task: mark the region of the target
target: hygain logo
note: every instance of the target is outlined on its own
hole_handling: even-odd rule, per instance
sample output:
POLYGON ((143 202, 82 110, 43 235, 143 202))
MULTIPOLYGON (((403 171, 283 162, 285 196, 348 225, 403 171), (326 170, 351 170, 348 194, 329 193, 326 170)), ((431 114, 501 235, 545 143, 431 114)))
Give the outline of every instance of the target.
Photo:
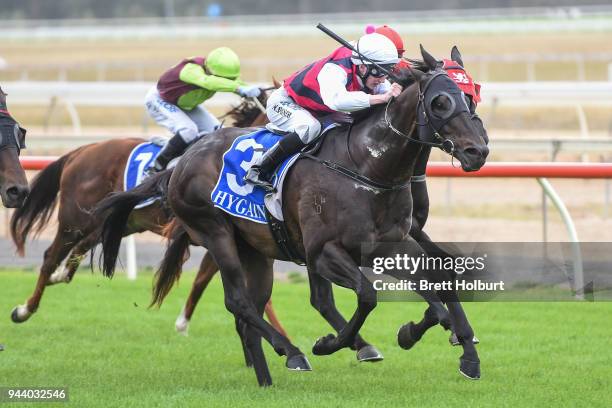
MULTIPOLYGON (((246 172, 252 167, 263 154, 263 146, 254 140, 249 138, 241 141, 236 145, 235 149, 244 153, 249 148, 253 148, 253 154, 250 161, 243 160, 239 166, 246 172)), ((232 173, 228 173, 226 176, 227 183, 230 189, 235 193, 242 196, 246 196, 252 192, 255 186, 248 183, 242 185, 238 183, 238 176, 232 173)), ((242 179, 241 175, 240 179, 242 179)))

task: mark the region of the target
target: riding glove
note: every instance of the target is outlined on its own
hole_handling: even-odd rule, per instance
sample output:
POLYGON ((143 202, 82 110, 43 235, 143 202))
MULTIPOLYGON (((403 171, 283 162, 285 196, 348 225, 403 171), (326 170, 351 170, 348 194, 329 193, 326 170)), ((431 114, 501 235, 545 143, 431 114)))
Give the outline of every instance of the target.
POLYGON ((240 96, 245 97, 257 97, 261 94, 261 90, 259 87, 255 86, 240 86, 237 90, 237 92, 240 96))

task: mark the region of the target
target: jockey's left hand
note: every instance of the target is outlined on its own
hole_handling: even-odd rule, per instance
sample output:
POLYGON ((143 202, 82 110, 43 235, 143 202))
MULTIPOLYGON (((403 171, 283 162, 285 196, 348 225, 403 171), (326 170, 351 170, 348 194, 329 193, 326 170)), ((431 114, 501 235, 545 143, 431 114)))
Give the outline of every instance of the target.
POLYGON ((237 92, 240 96, 245 97, 257 97, 261 94, 261 90, 259 87, 255 86, 242 86, 237 89, 237 92))
POLYGON ((392 83, 390 88, 388 92, 394 97, 398 97, 401 93, 403 89, 403 88, 400 84, 396 83, 392 83))

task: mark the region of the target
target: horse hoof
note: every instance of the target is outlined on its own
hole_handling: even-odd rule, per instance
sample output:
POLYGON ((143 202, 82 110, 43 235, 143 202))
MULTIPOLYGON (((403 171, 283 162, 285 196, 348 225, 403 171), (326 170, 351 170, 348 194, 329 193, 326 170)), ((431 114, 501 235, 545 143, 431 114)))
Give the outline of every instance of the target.
POLYGON ((0 351, 4 351, 4 345, 2 344, 0 344, 0 351))
POLYGON ((476 361, 472 361, 463 359, 460 359, 460 368, 459 370, 462 375, 469 379, 476 380, 480 379, 481 375, 480 370, 480 362, 476 361))
POLYGON ((31 314, 27 309, 27 307, 23 306, 18 306, 13 309, 13 310, 11 314, 11 320, 15 323, 22 323, 28 320, 31 315, 31 314))
POLYGON ((381 352, 372 345, 367 345, 358 350, 357 355, 357 360, 360 362, 375 362, 382 361, 384 358, 381 352))
POLYGON ((335 346, 336 337, 332 334, 328 334, 327 336, 322 337, 317 340, 313 346, 312 350, 313 354, 318 355, 328 355, 338 350, 335 346))
MULTIPOLYGON (((457 346, 461 345, 455 333, 454 332, 450 335, 449 339, 449 343, 453 346, 457 346)), ((473 338, 473 344, 479 344, 480 341, 479 340, 475 335, 473 338)))
POLYGON ((412 327, 415 325, 412 321, 400 327, 397 334, 397 338, 398 344, 402 349, 409 350, 415 345, 418 340, 414 339, 411 333, 412 327))
POLYGON ((175 328, 178 333, 186 337, 188 336, 189 320, 185 319, 182 315, 177 318, 177 319, 175 323, 175 328))
POLYGON ((291 357, 287 359, 286 363, 286 367, 290 370, 295 371, 312 371, 312 368, 306 356, 302 354, 298 354, 291 357))

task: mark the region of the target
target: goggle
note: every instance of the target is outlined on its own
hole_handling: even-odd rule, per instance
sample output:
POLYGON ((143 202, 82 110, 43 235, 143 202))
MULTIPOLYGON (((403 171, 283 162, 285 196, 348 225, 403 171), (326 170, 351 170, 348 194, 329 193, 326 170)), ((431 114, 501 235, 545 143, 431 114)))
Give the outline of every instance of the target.
POLYGON ((384 77, 388 75, 388 72, 392 72, 394 69, 396 64, 380 64, 380 67, 386 69, 386 73, 384 70, 380 69, 376 66, 372 65, 368 65, 368 75, 370 75, 376 78, 380 78, 384 77))

